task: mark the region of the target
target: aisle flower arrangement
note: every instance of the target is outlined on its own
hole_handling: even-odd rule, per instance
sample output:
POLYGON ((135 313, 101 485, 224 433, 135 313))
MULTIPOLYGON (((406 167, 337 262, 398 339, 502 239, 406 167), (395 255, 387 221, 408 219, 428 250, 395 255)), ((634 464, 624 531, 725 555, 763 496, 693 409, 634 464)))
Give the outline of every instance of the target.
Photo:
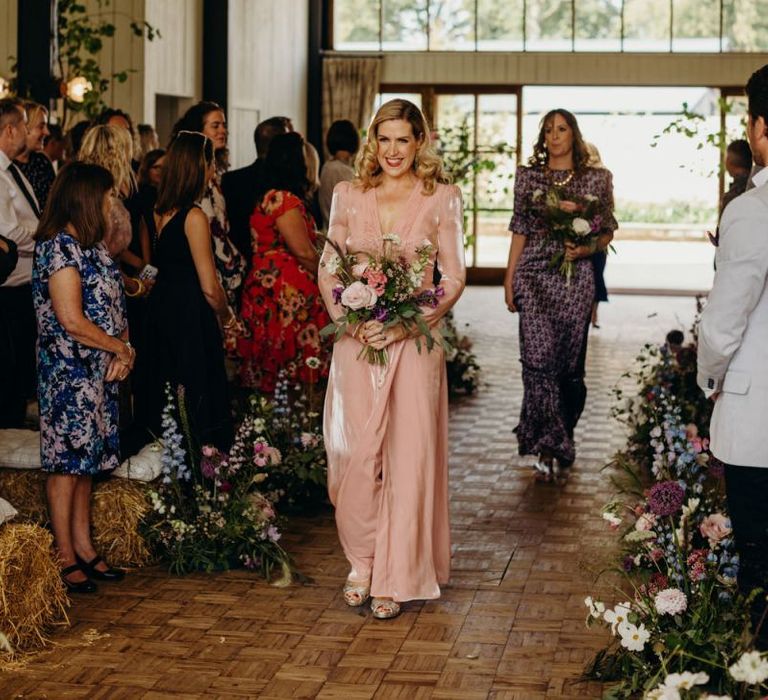
POLYGON ((722 467, 710 453, 706 430, 711 410, 695 383, 696 365, 695 341, 684 347, 677 331, 660 347, 647 346, 638 358, 639 369, 631 376, 637 381, 638 393, 627 398, 617 391, 621 403, 616 414, 630 426, 629 448, 615 458, 625 477, 618 499, 605 506, 602 517, 622 535, 619 566, 627 584, 620 587, 616 604, 586 598, 587 625, 608 625, 613 635, 612 643, 599 652, 587 670, 587 676, 612 684, 604 697, 662 699, 699 698, 761 698, 768 692, 768 660, 752 648, 749 608, 758 590, 746 600, 736 589, 739 560, 734 550, 722 483, 722 467))
POLYGON ((226 454, 209 445, 197 446, 190 435, 182 387, 176 393, 167 386, 162 423, 163 464, 161 481, 149 492, 153 512, 146 525, 145 536, 158 555, 168 563, 172 573, 182 574, 198 570, 210 571, 242 566, 256 570, 277 584, 287 585, 291 580, 291 568, 288 555, 279 544, 280 535, 274 504, 263 489, 267 470, 281 459, 280 451, 263 439, 247 442, 252 433, 241 428, 230 454, 226 454), (249 459, 240 458, 248 450, 249 459))
POLYGON ((317 405, 322 397, 315 395, 316 388, 312 385, 292 385, 286 377, 281 375, 277 382, 273 399, 253 394, 248 398, 230 457, 238 463, 248 463, 264 477, 259 489, 283 510, 296 511, 310 511, 327 503, 327 462, 322 432, 321 417, 317 405))
POLYGON ((455 319, 452 311, 448 311, 444 318, 443 336, 445 340, 445 353, 449 395, 452 397, 475 394, 480 384, 480 368, 476 356, 472 350, 472 342, 467 335, 460 333, 456 325, 455 319))

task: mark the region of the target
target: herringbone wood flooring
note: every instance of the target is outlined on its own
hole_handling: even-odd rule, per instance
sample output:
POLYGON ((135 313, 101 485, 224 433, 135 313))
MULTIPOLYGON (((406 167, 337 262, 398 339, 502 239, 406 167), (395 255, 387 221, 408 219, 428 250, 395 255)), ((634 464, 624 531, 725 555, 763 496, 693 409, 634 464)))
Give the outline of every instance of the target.
POLYGON ((32 659, 24 668, 0 674, 0 698, 95 698, 155 700, 161 698, 419 698, 522 700, 600 697, 600 684, 578 682, 584 665, 607 638, 599 631, 585 629, 583 598, 592 591, 591 573, 608 559, 615 540, 599 514, 612 489, 603 465, 623 443, 622 428, 610 419, 611 390, 644 342, 660 340, 672 326, 688 328, 694 301, 668 298, 617 297, 601 308, 602 329, 592 333, 588 359, 589 403, 577 431, 579 458, 566 487, 533 484, 527 459, 518 458, 513 433, 521 401, 516 322, 503 308, 498 288, 468 289, 457 310, 458 322, 468 324, 487 382, 479 396, 457 403, 452 410, 451 490, 454 551, 452 581, 439 601, 409 603, 398 620, 375 621, 367 610, 346 608, 339 592, 346 573, 331 514, 291 521, 285 544, 314 584, 275 589, 243 571, 175 578, 158 567, 132 572, 123 584, 101 586, 98 596, 77 598, 72 609, 72 628, 57 635, 55 648, 32 659))

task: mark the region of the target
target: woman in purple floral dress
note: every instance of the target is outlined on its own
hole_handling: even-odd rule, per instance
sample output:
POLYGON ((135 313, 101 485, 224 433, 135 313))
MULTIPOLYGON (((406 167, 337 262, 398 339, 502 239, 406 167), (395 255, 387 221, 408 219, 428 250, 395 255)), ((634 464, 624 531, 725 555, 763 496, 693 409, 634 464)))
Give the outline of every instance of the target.
POLYGON ((91 579, 120 580, 125 572, 110 568, 95 551, 88 528, 92 477, 119 466, 118 417, 118 382, 127 378, 136 356, 129 343, 125 301, 120 271, 103 242, 113 198, 114 179, 109 171, 97 165, 75 162, 65 165, 54 182, 37 231, 32 284, 38 327, 38 382, 42 469, 50 474, 46 485, 50 518, 63 580, 69 591, 87 593, 97 590, 91 579))
POLYGON ((598 250, 606 250, 618 225, 613 215, 612 177, 608 170, 587 167, 588 155, 575 117, 569 111, 558 109, 550 112, 542 119, 540 131, 529 165, 519 167, 516 174, 514 212, 509 229, 513 233, 505 279, 505 301, 510 312, 520 314, 520 344, 524 392, 520 421, 516 430, 520 455, 537 454, 536 470, 538 480, 565 479, 575 458, 574 429, 583 409, 586 397, 584 372, 588 329, 594 295, 594 277, 590 256, 598 250), (550 239, 545 196, 554 187, 561 193, 561 209, 574 212, 579 203, 596 197, 597 211, 594 220, 600 233, 591 245, 565 244, 565 259, 574 262, 573 276, 569 280, 549 262, 563 247, 563 243, 550 239))

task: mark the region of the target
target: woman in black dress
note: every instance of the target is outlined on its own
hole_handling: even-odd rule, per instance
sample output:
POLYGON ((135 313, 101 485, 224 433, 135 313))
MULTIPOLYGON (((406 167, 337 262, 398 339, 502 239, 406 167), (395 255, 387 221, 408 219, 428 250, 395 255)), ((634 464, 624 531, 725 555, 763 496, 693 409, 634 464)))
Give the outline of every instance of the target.
POLYGON ((148 305, 147 346, 149 380, 152 393, 149 415, 150 429, 159 436, 167 382, 175 392, 179 386, 184 386, 184 399, 193 437, 200 445, 211 444, 226 451, 234 438, 221 333, 237 333, 241 326, 228 305, 226 296, 216 272, 208 218, 195 203, 202 195, 214 171, 214 151, 212 141, 198 132, 180 132, 169 149, 161 178, 155 213, 155 221, 158 233, 154 262, 159 271, 148 305))

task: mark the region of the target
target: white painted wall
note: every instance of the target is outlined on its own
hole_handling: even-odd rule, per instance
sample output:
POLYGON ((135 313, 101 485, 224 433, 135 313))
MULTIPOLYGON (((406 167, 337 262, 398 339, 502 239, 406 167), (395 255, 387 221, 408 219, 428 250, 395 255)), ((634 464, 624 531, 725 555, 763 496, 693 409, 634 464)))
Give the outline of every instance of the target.
POLYGON ((286 116, 291 118, 297 131, 306 132, 306 111, 309 7, 308 0, 229 0, 229 55, 228 116, 230 132, 230 157, 233 167, 241 167, 251 162, 256 157, 252 131, 259 122, 272 116, 286 116))
POLYGON ((143 85, 143 121, 157 126, 163 141, 170 124, 192 103, 202 99, 202 55, 203 5, 202 0, 144 0, 146 21, 160 30, 162 37, 151 42, 145 40, 143 45, 145 70, 143 85), (159 101, 161 113, 156 113, 159 101))

